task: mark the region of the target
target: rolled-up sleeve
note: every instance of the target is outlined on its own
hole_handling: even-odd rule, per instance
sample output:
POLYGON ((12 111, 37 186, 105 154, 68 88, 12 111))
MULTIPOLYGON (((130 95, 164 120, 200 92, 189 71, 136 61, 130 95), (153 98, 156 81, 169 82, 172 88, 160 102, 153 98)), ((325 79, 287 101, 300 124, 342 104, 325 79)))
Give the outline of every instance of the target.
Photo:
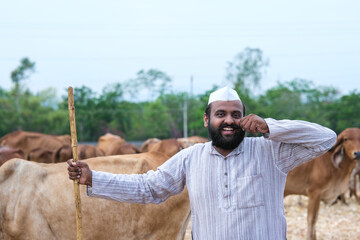
POLYGON ((285 173, 305 162, 310 160, 323 154, 331 148, 335 144, 337 136, 335 132, 330 129, 317 124, 299 120, 275 120, 270 118, 264 119, 267 123, 270 131, 266 138, 272 141, 272 152, 276 165, 285 173))

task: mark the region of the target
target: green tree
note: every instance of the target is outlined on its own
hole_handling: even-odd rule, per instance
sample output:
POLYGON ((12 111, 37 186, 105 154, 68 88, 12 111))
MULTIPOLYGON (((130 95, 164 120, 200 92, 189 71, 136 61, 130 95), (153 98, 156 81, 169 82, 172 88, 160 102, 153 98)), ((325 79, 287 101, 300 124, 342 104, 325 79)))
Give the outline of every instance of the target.
MULTIPOLYGON (((117 84, 110 85, 103 89, 103 93, 99 98, 98 109, 101 109, 101 112, 97 115, 101 116, 100 129, 101 127, 101 135, 105 133, 110 132, 120 136, 126 139, 130 137, 135 137, 131 135, 132 133, 133 125, 138 121, 141 114, 141 109, 140 105, 135 103, 129 102, 124 100, 123 96, 124 92, 123 85, 119 83, 115 83, 117 84)), ((137 134, 134 135, 138 136, 137 134)))
POLYGON ((119 131, 120 130, 118 124, 115 124, 116 118, 119 122, 125 118, 121 113, 119 106, 120 103, 123 99, 123 91, 122 86, 119 82, 115 84, 107 85, 103 90, 99 98, 97 106, 97 116, 101 119, 99 123, 103 133, 111 132, 123 136, 119 131))
POLYGON ((183 117, 184 105, 185 101, 188 97, 186 93, 182 92, 181 93, 173 94, 175 93, 160 95, 159 99, 158 97, 159 102, 165 106, 164 110, 165 110, 169 117, 169 120, 167 124, 169 125, 170 130, 169 137, 176 138, 182 137, 183 135, 184 118, 183 117))
POLYGON ((14 84, 14 91, 15 105, 17 117, 17 128, 20 129, 22 124, 21 111, 20 101, 21 93, 20 82, 30 77, 30 73, 34 72, 35 70, 35 62, 31 62, 28 58, 22 58, 20 62, 20 66, 19 66, 14 70, 11 73, 11 79, 14 84))
POLYGON ((263 74, 262 69, 268 65, 268 60, 264 59, 262 50, 255 48, 251 48, 247 47, 245 50, 237 55, 232 62, 228 62, 226 79, 232 83, 235 89, 242 95, 249 96, 251 88, 257 87, 261 80, 263 74))
MULTIPOLYGON (((96 115, 97 105, 97 98, 96 93, 92 91, 93 90, 86 86, 84 86, 74 88, 73 92, 74 96, 75 114, 76 123, 77 129, 77 133, 79 141, 84 141, 88 140, 97 133, 98 129, 98 123, 99 119, 96 115)), ((63 101, 60 106, 60 109, 68 111, 68 95, 63 96, 63 101)))
POLYGON ((189 104, 191 107, 189 111, 190 112, 189 116, 189 123, 190 135, 196 135, 204 137, 208 137, 208 130, 204 126, 203 116, 205 112, 205 110, 208 104, 208 101, 210 93, 218 89, 219 88, 217 85, 213 85, 212 88, 203 93, 198 95, 194 97, 191 104, 189 104))
POLYGON ((252 93, 252 90, 256 90, 259 86, 263 73, 263 68, 268 66, 268 60, 264 59, 262 50, 255 48, 251 48, 247 47, 235 57, 233 61, 229 62, 226 70, 227 74, 226 77, 227 81, 233 84, 235 90, 238 92, 243 103, 245 103, 247 108, 248 112, 252 112, 254 109, 256 104, 255 99, 252 93))
POLYGON ((330 112, 329 110, 328 118, 331 123, 331 128, 339 133, 347 128, 360 128, 360 122, 359 118, 360 114, 360 92, 354 91, 348 95, 342 96, 337 102, 329 106, 330 112))
POLYGON ((157 96, 165 94, 171 87, 171 78, 165 73, 161 71, 155 69, 151 69, 147 71, 141 69, 137 74, 136 78, 130 80, 125 84, 126 92, 130 95, 132 99, 137 99, 139 92, 146 90, 152 99, 156 98, 157 96))
POLYGON ((134 122, 133 127, 131 131, 131 136, 135 139, 144 139, 156 137, 162 139, 170 137, 170 126, 169 122, 171 122, 171 118, 167 112, 167 107, 158 100, 141 104, 142 106, 142 110, 138 116, 138 120, 134 122))
POLYGON ((303 79, 295 79, 286 83, 278 83, 277 86, 267 90, 265 94, 260 96, 257 103, 256 112, 260 115, 266 117, 271 117, 279 119, 300 119, 315 122, 330 127, 330 123, 328 120, 329 110, 329 106, 335 102, 337 98, 338 93, 334 88, 314 86, 314 82, 303 79))
POLYGON ((14 109, 13 98, 10 92, 5 90, 0 87, 0 113, 1 117, 0 128, 0 137, 16 129, 17 125, 16 126, 17 119, 14 113, 14 109))

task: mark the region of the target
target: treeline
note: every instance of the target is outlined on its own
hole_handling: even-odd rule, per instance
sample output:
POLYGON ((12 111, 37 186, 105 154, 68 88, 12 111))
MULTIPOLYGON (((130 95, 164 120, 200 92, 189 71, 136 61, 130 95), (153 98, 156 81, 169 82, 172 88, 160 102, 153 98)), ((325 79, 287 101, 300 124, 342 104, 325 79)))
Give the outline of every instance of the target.
MULTIPOLYGON (((77 133, 79 141, 96 141, 98 137, 108 132, 122 136, 127 140, 142 140, 153 137, 161 138, 182 137, 184 125, 184 108, 187 113, 188 135, 194 135, 207 136, 207 130, 203 126, 202 117, 207 104, 209 93, 219 86, 209 86, 209 90, 199 95, 189 95, 188 93, 171 91, 171 78, 161 71, 152 69, 147 71, 139 71, 134 79, 108 86, 103 89, 102 93, 98 94, 86 86, 74 89, 74 98, 76 110, 77 133), (138 95, 144 93, 149 95, 150 100, 139 100, 138 95)), ((247 48, 230 62, 227 69, 227 75, 228 85, 236 89, 247 108, 247 113, 254 113, 265 118, 269 117, 277 119, 297 119, 315 122, 331 128, 338 133, 346 128, 355 127, 360 127, 360 94, 357 90, 347 95, 340 95, 335 88, 324 86, 316 86, 310 81, 302 79, 295 79, 278 85, 257 95, 252 93, 259 91, 263 68, 267 66, 267 60, 263 59, 261 50, 247 48)), ((0 88, 0 113, 2 119, 0 123, 0 137, 8 133, 19 129, 57 135, 70 134, 68 111, 67 93, 64 89, 62 100, 57 100, 55 89, 46 89, 34 95, 21 81, 27 68, 23 68, 23 75, 17 76, 12 89, 8 90, 0 88)), ((30 64, 29 70, 35 66, 30 64)), ((23 60, 17 72, 23 65, 23 60)))

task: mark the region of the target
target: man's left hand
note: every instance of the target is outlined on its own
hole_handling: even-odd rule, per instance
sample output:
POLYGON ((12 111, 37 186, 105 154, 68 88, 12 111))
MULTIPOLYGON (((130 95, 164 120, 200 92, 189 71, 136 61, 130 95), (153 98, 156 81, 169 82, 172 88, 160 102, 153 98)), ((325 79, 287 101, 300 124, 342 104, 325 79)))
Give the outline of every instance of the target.
POLYGON ((243 130, 247 132, 255 134, 259 133, 259 132, 263 134, 265 133, 269 133, 269 128, 265 120, 262 118, 254 114, 250 114, 240 119, 240 125, 243 130))

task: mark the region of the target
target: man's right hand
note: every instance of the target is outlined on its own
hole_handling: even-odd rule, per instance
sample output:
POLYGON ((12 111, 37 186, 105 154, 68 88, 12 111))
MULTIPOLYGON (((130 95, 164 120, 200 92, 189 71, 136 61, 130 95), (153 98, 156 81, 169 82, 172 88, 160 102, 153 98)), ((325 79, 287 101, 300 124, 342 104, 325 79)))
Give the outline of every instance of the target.
POLYGON ((68 165, 68 169, 69 179, 74 180, 78 179, 80 184, 91 186, 92 186, 92 173, 87 163, 79 161, 75 162, 73 162, 71 158, 67 162, 69 166, 68 165))

